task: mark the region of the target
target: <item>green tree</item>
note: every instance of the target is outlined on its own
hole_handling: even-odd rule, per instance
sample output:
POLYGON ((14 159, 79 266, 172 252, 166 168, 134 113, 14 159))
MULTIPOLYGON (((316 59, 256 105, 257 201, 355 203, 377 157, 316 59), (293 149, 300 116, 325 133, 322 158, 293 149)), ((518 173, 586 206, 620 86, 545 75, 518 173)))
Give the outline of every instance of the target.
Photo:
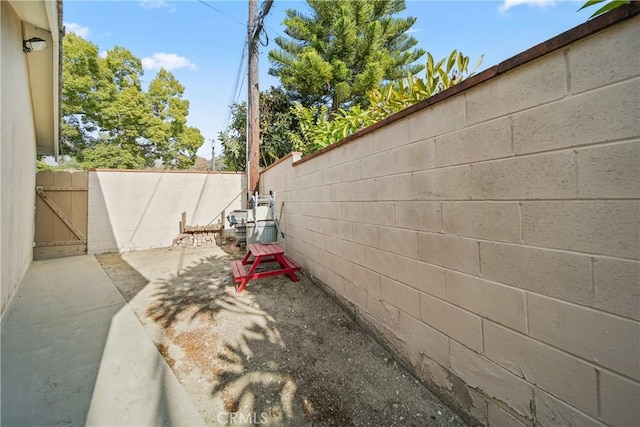
POLYGON ((225 170, 242 171, 246 170, 246 124, 247 112, 246 101, 240 104, 236 103, 230 106, 231 112, 231 122, 227 128, 219 133, 218 138, 222 145, 222 160, 225 170))
POLYGON ((118 143, 111 143, 99 142, 87 148, 83 152, 83 160, 82 165, 84 169, 95 168, 122 169, 143 169, 147 166, 147 162, 140 152, 137 154, 123 148, 118 143))
POLYGON ((197 148, 205 141, 199 130, 186 125, 189 106, 188 100, 183 99, 184 88, 170 72, 161 69, 149 85, 148 92, 144 91, 141 84, 143 72, 141 61, 128 50, 117 46, 107 52, 104 58, 99 56, 97 46, 70 32, 64 38, 62 105, 63 125, 63 152, 72 154, 89 167, 114 167, 141 168, 153 166, 159 160, 166 168, 190 168, 195 161, 197 148), (112 158, 99 159, 98 155, 113 155, 123 163, 117 165, 112 158))
POLYGON ((280 87, 271 87, 268 91, 262 92, 260 98, 260 113, 261 121, 260 125, 261 141, 261 147, 260 154, 262 166, 267 166, 273 163, 293 150, 293 145, 290 137, 291 133, 297 132, 298 124, 297 119, 291 110, 293 103, 284 90, 280 87))
POLYGON ((82 164, 74 157, 66 155, 63 155, 58 158, 56 162, 51 163, 45 161, 44 157, 37 159, 36 164, 36 169, 38 172, 43 171, 79 171, 84 169, 82 164))
POLYGON ((287 37, 278 37, 274 40, 279 47, 269 52, 269 58, 272 65, 270 73, 280 78, 284 87, 298 97, 305 106, 325 105, 333 112, 353 105, 366 103, 366 93, 386 81, 399 79, 407 72, 416 73, 425 67, 415 62, 426 52, 416 47, 418 40, 406 34, 417 18, 399 18, 394 16, 405 9, 405 0, 338 0, 334 1, 318 0, 307 0, 312 12, 309 16, 288 8, 285 21, 287 37))
POLYGON ((61 113, 63 117, 62 128, 63 144, 61 148, 64 154, 81 152, 84 147, 91 144, 93 139, 92 135, 97 129, 96 118, 98 110, 103 103, 101 96, 107 84, 106 76, 102 75, 104 70, 100 63, 97 46, 70 32, 63 38, 63 49, 64 53, 62 75, 63 80, 61 113))
POLYGON ((36 172, 49 171, 54 171, 55 169, 54 165, 47 163, 43 160, 41 159, 37 159, 36 162, 36 172))
POLYGON ((188 169, 195 163, 197 149, 204 143, 204 138, 197 128, 187 126, 186 124, 189 107, 189 101, 183 98, 184 86, 180 84, 173 74, 161 68, 157 75, 150 83, 147 96, 151 112, 144 135, 148 139, 142 143, 147 149, 147 154, 156 159, 162 160, 164 165, 173 168, 188 169))
MULTIPOLYGON (((260 93, 260 167, 266 167, 293 150, 293 144, 290 135, 297 132, 298 120, 292 110, 293 103, 282 88, 272 87, 268 90, 260 93)), ((227 170, 241 171, 246 169, 246 103, 231 105, 232 120, 228 128, 218 134, 222 144, 223 152, 223 161, 227 170)))

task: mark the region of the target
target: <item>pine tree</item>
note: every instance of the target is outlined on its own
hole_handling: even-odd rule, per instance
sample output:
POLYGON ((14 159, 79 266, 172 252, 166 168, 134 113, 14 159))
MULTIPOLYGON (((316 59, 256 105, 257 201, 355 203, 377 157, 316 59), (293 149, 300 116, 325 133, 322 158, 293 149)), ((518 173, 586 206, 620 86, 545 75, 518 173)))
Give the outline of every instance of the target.
POLYGON ((270 74, 279 77, 283 85, 305 105, 326 105, 332 112, 358 104, 366 104, 366 93, 383 82, 402 78, 408 71, 414 74, 422 70, 425 66, 415 63, 426 51, 415 47, 418 41, 407 33, 417 19, 412 17, 400 18, 394 16, 405 9, 405 0, 338 0, 334 1, 318 0, 307 0, 311 10, 310 16, 291 9, 286 11, 287 17, 284 22, 287 28, 285 32, 288 37, 276 37, 275 42, 279 46, 268 54, 271 64, 270 74))

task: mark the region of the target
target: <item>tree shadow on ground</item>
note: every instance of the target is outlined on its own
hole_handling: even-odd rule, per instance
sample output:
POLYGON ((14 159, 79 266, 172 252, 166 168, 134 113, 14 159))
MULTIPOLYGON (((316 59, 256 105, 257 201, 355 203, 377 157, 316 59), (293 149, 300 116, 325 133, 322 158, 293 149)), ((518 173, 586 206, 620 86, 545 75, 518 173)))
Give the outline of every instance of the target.
POLYGON ((213 256, 200 260, 195 266, 191 266, 181 271, 174 277, 157 281, 158 285, 155 290, 154 301, 146 312, 149 317, 166 328, 172 326, 183 314, 188 312, 192 319, 203 315, 211 319, 222 310, 240 313, 246 312, 247 308, 228 292, 226 281, 211 275, 211 265, 216 263, 218 257, 213 256))
POLYGON ((158 280, 153 283, 154 293, 146 311, 146 316, 167 330, 167 340, 159 348, 180 379, 195 373, 206 379, 211 386, 209 393, 218 419, 211 420, 211 413, 207 421, 218 421, 233 416, 240 420, 258 422, 265 420, 284 424, 289 420, 297 419, 296 426, 305 415, 295 408, 294 401, 297 387, 292 378, 279 372, 277 364, 269 363, 260 356, 267 347, 270 354, 281 353, 285 346, 273 316, 261 309, 251 292, 236 293, 228 260, 213 256, 203 259, 169 278, 158 280), (223 265, 223 271, 219 271, 218 265, 223 265))
POLYGON ((165 329, 164 341, 155 343, 209 424, 257 424, 266 423, 278 425, 411 425, 455 426, 463 423, 410 375, 405 372, 383 348, 357 326, 352 319, 305 276, 297 283, 284 276, 277 276, 251 281, 243 293, 236 293, 228 257, 214 256, 201 259, 169 277, 151 281, 152 293, 146 303, 146 318, 165 329))

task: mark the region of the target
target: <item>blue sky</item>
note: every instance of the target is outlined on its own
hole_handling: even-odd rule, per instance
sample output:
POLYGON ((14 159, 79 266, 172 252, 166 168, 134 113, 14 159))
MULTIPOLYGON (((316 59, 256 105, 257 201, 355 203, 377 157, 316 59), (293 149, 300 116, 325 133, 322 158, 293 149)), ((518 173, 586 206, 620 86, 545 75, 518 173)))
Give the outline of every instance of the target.
MULTIPOLYGON (((93 1, 65 0, 64 5, 64 21, 67 32, 74 32, 98 45, 101 53, 118 45, 126 48, 142 60, 145 71, 144 81, 149 82, 161 66, 171 70, 185 87, 185 98, 190 101, 189 124, 199 128, 207 140, 197 153, 204 158, 211 158, 211 142, 229 121, 229 103, 246 99, 246 65, 242 67, 241 90, 234 91, 245 41, 248 1, 193 0, 93 1)), ((481 71, 586 21, 593 10, 577 11, 583 2, 550 0, 452 1, 407 0, 405 14, 418 18, 411 31, 421 47, 431 53, 437 61, 456 48, 470 57, 472 65, 480 55, 484 55, 481 71)), ((261 46, 260 63, 260 86, 263 90, 279 82, 268 74, 268 51, 275 47, 274 37, 283 34, 285 9, 308 10, 305 1, 275 1, 265 23, 268 46, 261 46)), ((216 141, 216 155, 220 154, 220 144, 216 141)))

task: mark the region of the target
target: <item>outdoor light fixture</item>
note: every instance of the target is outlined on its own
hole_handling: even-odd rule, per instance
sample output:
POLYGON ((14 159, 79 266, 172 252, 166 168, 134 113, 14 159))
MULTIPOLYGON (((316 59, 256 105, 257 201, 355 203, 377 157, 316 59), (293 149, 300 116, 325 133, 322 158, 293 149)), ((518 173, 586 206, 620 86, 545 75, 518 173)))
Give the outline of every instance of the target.
POLYGON ((46 41, 37 37, 33 37, 27 40, 23 40, 23 52, 28 53, 33 51, 37 51, 47 49, 48 45, 46 41))

